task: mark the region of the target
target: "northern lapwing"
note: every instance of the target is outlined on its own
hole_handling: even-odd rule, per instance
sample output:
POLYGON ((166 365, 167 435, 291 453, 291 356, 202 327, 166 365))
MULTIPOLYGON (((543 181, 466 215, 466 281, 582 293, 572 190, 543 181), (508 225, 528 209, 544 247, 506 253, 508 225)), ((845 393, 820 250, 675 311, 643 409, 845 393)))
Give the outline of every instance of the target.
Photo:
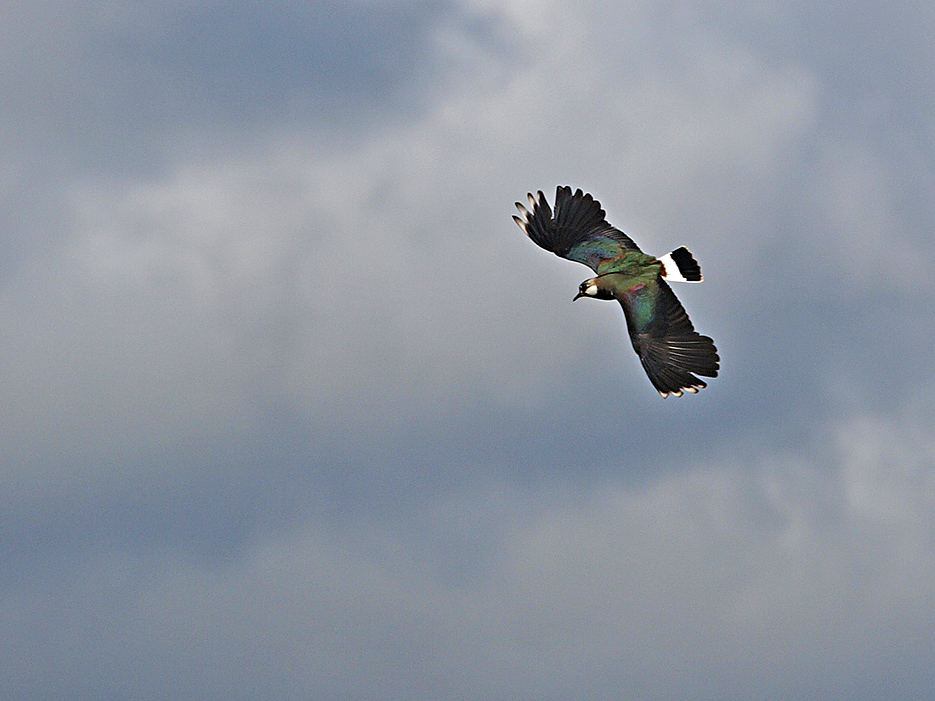
POLYGON ((670 395, 681 396, 683 392, 695 393, 707 384, 696 376, 716 377, 719 369, 719 357, 712 339, 696 332, 686 312, 666 281, 702 282, 701 268, 687 248, 680 247, 658 259, 642 252, 632 239, 608 223, 600 203, 580 189, 573 193, 570 187, 558 186, 556 193, 554 214, 542 192, 536 197, 528 193, 531 210, 516 202, 520 215, 512 218, 537 245, 563 258, 585 264, 598 275, 582 282, 574 300, 584 297, 618 301, 623 309, 631 342, 652 384, 664 398, 670 395))

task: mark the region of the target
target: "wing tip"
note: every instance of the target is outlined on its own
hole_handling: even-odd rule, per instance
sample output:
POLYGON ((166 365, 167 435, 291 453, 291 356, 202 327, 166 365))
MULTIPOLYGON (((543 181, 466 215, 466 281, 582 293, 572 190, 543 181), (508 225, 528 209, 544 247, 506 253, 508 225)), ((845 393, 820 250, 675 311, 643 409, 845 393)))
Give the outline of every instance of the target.
POLYGON ((702 389, 706 388, 707 384, 699 379, 698 383, 678 388, 679 389, 665 390, 657 389, 657 390, 663 399, 667 399, 669 396, 682 397, 684 393, 691 394, 697 394, 702 389))

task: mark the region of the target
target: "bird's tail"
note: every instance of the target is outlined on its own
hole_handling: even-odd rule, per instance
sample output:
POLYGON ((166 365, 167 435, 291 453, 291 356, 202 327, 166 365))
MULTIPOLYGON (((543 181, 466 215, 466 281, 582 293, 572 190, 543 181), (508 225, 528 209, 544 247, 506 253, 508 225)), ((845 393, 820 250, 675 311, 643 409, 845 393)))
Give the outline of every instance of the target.
POLYGON ((665 266, 661 276, 671 282, 703 282, 700 266, 686 247, 680 247, 660 257, 659 261, 665 266))

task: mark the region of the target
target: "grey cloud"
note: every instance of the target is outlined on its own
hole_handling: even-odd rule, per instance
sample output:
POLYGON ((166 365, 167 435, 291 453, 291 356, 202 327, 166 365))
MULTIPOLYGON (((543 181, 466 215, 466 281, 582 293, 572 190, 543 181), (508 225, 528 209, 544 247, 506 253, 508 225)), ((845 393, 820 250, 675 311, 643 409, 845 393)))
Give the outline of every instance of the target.
POLYGON ((391 98, 430 58, 427 34, 447 9, 442 3, 422 2, 403 4, 324 2, 302 6, 291 3, 240 3, 235 6, 207 4, 165 15, 161 25, 143 27, 141 33, 120 32, 103 49, 113 62, 123 63, 174 87, 190 108, 216 119, 218 112, 235 120, 260 114, 280 116, 298 109, 311 110, 304 118, 344 113, 353 108, 372 111, 374 102, 391 98))
MULTIPOLYGON (((3 219, 48 238, 21 247, 0 288, 0 439, 3 461, 0 665, 11 671, 7 696, 144 695, 401 697, 554 695, 723 696, 740 687, 757 695, 874 694, 930 688, 929 628, 931 561, 930 412, 921 380, 931 357, 927 239, 926 152, 894 149, 926 126, 913 109, 884 132, 853 128, 832 70, 851 49, 832 31, 838 10, 759 8, 662 12, 657 6, 506 4, 331 6, 282 10, 295 22, 274 32, 279 10, 165 6, 109 18, 73 13, 75 28, 47 58, 49 83, 67 88, 44 102, 41 89, 26 91, 41 118, 8 158, 3 219), (653 254, 687 244, 701 260, 707 282, 678 291, 698 327, 718 340, 723 374, 698 396, 662 402, 648 386, 628 345, 619 308, 569 301, 586 270, 537 250, 509 220, 514 199, 565 182, 594 191, 616 223, 653 254), (118 124, 113 149, 139 135, 140 162, 159 159, 158 167, 125 167, 87 133, 118 124), (288 100, 291 92, 347 100, 327 129, 288 100), (73 128, 40 145, 42 119, 68 113, 73 128), (789 30, 805 23, 826 49, 807 52, 789 30), (179 133, 200 122, 213 146, 197 149, 179 133), (61 156, 54 176, 29 176, 30 162, 61 156), (81 77, 118 77, 103 87, 81 77), (88 36, 107 40, 84 54, 88 36), (304 74, 315 61, 328 75, 304 74)), ((5 106, 6 125, 24 124, 28 108, 5 106)), ((882 54, 878 75, 901 70, 882 54)))
MULTIPOLYGON (((49 695, 84 684, 103 692, 137 696, 165 688, 184 695, 197 687, 212 698, 232 693, 253 698, 275 688, 287 696, 328 695, 433 697, 456 694, 472 698, 530 695, 561 699, 571 693, 706 698, 743 688, 746 695, 812 696, 816 689, 835 697, 867 697, 918 690, 931 682, 919 648, 931 625, 931 588, 919 585, 930 577, 931 490, 925 484, 931 439, 911 425, 897 430, 874 416, 837 426, 832 461, 840 470, 827 471, 810 456, 722 456, 717 467, 698 465, 690 476, 674 476, 637 489, 595 488, 572 498, 563 491, 474 489, 431 502, 376 530, 368 519, 337 525, 307 521, 247 547, 242 558, 213 564, 142 552, 96 556, 65 582, 54 584, 54 646, 42 645, 44 665, 19 675, 15 691, 49 695), (475 575, 452 577, 446 552, 459 539, 482 547, 474 553, 458 545, 475 575), (896 438, 902 447, 883 461, 896 438)), ((40 642, 20 620, 5 618, 7 657, 18 661, 40 642)), ((25 612, 27 622, 44 603, 47 591, 17 593, 4 610, 25 612)))

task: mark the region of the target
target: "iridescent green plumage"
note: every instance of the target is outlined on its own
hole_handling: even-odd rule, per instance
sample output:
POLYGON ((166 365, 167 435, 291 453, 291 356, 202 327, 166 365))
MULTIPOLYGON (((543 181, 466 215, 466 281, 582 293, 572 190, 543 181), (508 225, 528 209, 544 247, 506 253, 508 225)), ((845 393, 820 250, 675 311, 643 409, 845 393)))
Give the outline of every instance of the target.
POLYGON ((670 274, 681 281, 701 281, 700 268, 687 249, 681 248, 663 257, 666 262, 644 253, 626 234, 607 223, 601 204, 579 189, 573 195, 570 187, 559 186, 556 193, 554 215, 541 190, 536 198, 529 194, 530 211, 520 204, 516 205, 522 217, 513 216, 516 222, 537 245, 560 256, 589 266, 598 276, 582 282, 575 300, 584 295, 601 299, 617 299, 623 308, 631 341, 651 382, 664 397, 670 394, 681 395, 683 391, 696 392, 707 385, 695 375, 717 377, 719 360, 713 341, 695 331, 687 315, 664 278, 670 274))

